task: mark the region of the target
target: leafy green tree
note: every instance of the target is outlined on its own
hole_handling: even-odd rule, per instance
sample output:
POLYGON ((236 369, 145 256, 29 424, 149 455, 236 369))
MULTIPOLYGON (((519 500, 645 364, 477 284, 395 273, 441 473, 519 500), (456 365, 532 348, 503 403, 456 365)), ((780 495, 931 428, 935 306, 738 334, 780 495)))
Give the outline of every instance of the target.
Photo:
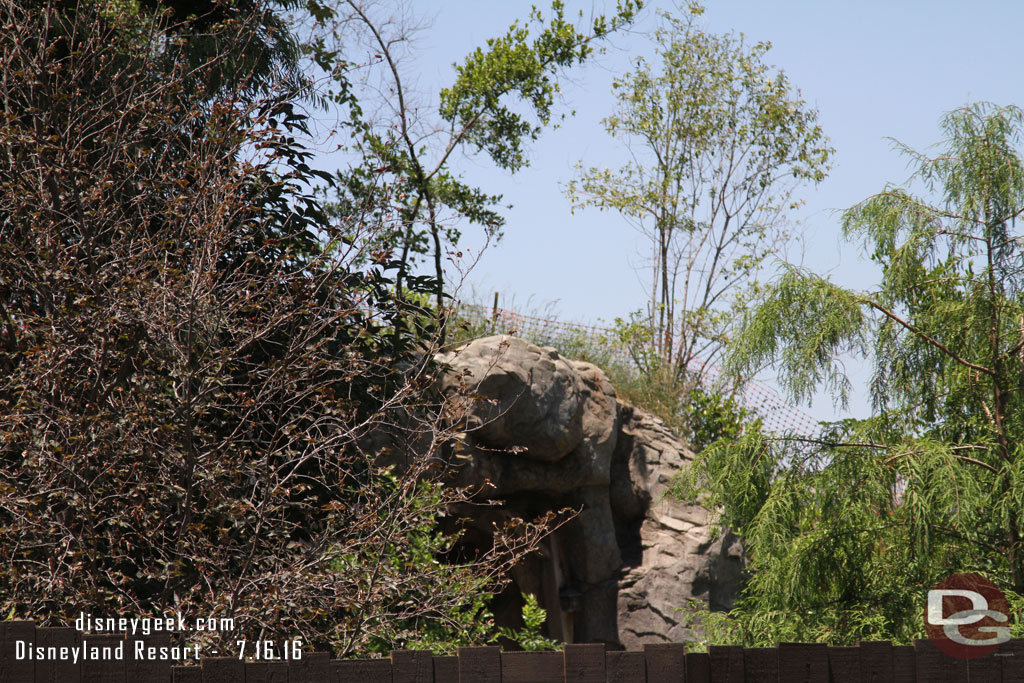
MULTIPOLYGON (((823 179, 831 152, 813 109, 804 104, 782 71, 776 72, 762 61, 770 46, 766 42, 749 45, 742 36, 709 34, 697 24, 703 8, 693 3, 683 16, 664 13, 655 37, 659 65, 637 57, 634 69, 612 83, 619 109, 603 121, 608 134, 627 145, 633 160, 618 169, 590 167, 569 183, 567 190, 575 205, 615 211, 650 240, 652 250, 650 291, 646 309, 621 326, 624 337, 633 344, 637 363, 647 375, 667 374, 678 385, 689 376, 702 378, 710 366, 716 365, 732 319, 743 300, 741 291, 767 258, 786 239, 785 212, 795 207, 794 190, 801 184, 823 179)), ((680 386, 680 400, 684 402, 689 386, 680 386)))
MULTIPOLYGON (((338 197, 338 209, 344 214, 367 204, 384 207, 378 198, 385 192, 395 202, 388 208, 401 217, 398 228, 384 237, 376 258, 397 268, 396 287, 400 295, 405 287, 434 294, 438 311, 444 310, 444 246, 456 247, 464 221, 482 226, 490 236, 498 236, 505 221, 497 208, 502 198, 468 184, 450 169, 452 156, 461 151, 486 154, 498 167, 513 173, 529 164, 525 147, 550 125, 561 72, 590 58, 596 41, 629 24, 643 4, 641 0, 620 0, 612 17, 600 15, 587 28, 578 28, 566 19, 563 2, 555 0, 547 17, 534 6, 526 23, 515 22, 503 36, 488 40, 486 48, 478 48, 456 67, 454 83, 441 91, 437 102, 416 106, 406 84, 412 78, 401 68, 400 53, 409 40, 409 27, 383 21, 358 0, 346 0, 347 12, 338 12, 333 37, 319 39, 318 45, 335 44, 359 35, 386 67, 379 89, 387 94, 381 108, 387 113, 377 120, 355 111, 355 132, 351 149, 361 161, 338 176, 343 188, 338 197), (416 275, 416 268, 421 258, 429 258, 432 275, 416 275)), ((347 68, 331 68, 347 84, 352 64, 341 62, 347 68)))
POLYGON ((159 34, 161 41, 148 45, 156 61, 165 61, 157 67, 165 69, 176 59, 188 64, 191 71, 187 78, 195 93, 209 97, 232 90, 235 96, 267 94, 272 90, 288 89, 292 94, 310 93, 310 82, 301 69, 301 46, 289 16, 314 4, 316 0, 238 0, 230 4, 213 0, 89 0, 85 3, 56 0, 38 0, 32 4, 38 9, 56 9, 66 16, 72 16, 85 5, 98 12, 104 21, 118 27, 123 47, 142 45, 148 35, 159 34))
POLYGON ((748 644, 807 639, 849 644, 859 638, 885 638, 904 642, 922 635, 926 591, 952 572, 979 572, 994 581, 1017 603, 1024 594, 1024 562, 1021 520, 1024 502, 1024 250, 1017 223, 1024 209, 1024 156, 1020 147, 1024 116, 1020 108, 979 104, 952 111, 943 118, 944 146, 934 157, 902 148, 915 165, 919 192, 892 186, 848 210, 843 217, 844 234, 860 241, 881 270, 881 283, 871 291, 854 291, 792 266, 767 289, 759 306, 746 317, 728 358, 737 373, 774 361, 791 396, 801 401, 823 386, 844 402, 850 385, 843 372, 843 354, 861 354, 872 362, 873 417, 836 423, 819 439, 773 438, 755 433, 735 444, 720 443, 700 456, 678 492, 688 498, 701 491, 722 510, 721 522, 743 536, 752 575, 732 619, 717 624, 748 644))

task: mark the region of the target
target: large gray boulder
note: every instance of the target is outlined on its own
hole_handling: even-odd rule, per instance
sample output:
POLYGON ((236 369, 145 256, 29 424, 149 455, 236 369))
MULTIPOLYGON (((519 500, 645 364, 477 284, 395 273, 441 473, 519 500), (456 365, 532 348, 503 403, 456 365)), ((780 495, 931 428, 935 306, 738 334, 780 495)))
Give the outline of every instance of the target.
MULTIPOLYGON (((516 569, 512 577, 521 591, 537 594, 548 615, 548 634, 568 642, 605 642, 614 647, 638 648, 646 643, 682 641, 690 637, 681 611, 693 597, 717 609, 730 608, 743 568, 741 548, 732 535, 712 536, 709 510, 665 497, 673 475, 685 467, 694 455, 658 418, 618 400, 605 374, 594 365, 562 358, 554 348, 541 348, 511 336, 481 338, 437 358, 446 367, 439 389, 452 397, 466 393, 475 397, 456 455, 455 484, 472 487, 504 501, 500 515, 525 517, 571 507, 577 514, 546 540, 540 554, 516 569)), ((490 514, 486 520, 469 520, 481 534, 496 520, 490 514)), ((506 612, 513 618, 519 605, 511 604, 506 612)))
POLYGON ((537 347, 516 337, 503 336, 474 341, 459 351, 438 355, 438 362, 451 365, 454 371, 441 377, 442 391, 449 394, 464 383, 471 391, 484 399, 476 402, 469 415, 468 426, 478 444, 496 449, 522 448, 522 457, 549 462, 560 460, 578 445, 582 437, 583 401, 583 382, 572 366, 553 349, 537 347))

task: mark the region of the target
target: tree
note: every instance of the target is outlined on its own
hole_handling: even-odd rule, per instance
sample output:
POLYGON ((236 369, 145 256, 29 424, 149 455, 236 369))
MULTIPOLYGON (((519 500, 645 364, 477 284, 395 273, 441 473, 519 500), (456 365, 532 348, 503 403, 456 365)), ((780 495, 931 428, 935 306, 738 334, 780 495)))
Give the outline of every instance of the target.
POLYGON ((746 317, 728 359, 739 373, 767 361, 778 362, 781 378, 794 400, 806 399, 822 385, 844 402, 850 385, 843 373, 842 354, 855 351, 873 361, 873 417, 836 423, 819 440, 754 436, 735 444, 720 443, 699 457, 680 493, 691 496, 700 491, 723 510, 721 520, 744 538, 752 576, 729 626, 747 643, 810 639, 848 644, 859 638, 907 640, 923 636, 922 614, 927 590, 953 572, 978 572, 997 583, 1019 606, 1024 590, 1021 517, 1024 468, 1024 364, 1024 248, 1016 224, 1024 209, 1024 157, 1020 146, 1024 115, 1019 108, 979 104, 952 111, 943 118, 944 145, 934 158, 902 147, 916 167, 923 194, 892 186, 848 210, 842 219, 845 235, 861 240, 883 274, 878 288, 860 293, 793 266, 767 289, 759 306, 746 317))
MULTIPOLYGON (((385 236, 379 252, 397 267, 396 288, 400 294, 406 286, 435 295, 437 312, 445 309, 444 245, 458 246, 460 220, 482 225, 490 237, 498 235, 504 221, 497 208, 502 196, 488 194, 464 182, 450 167, 453 154, 466 149, 485 154, 499 167, 513 173, 529 164, 524 146, 551 123, 559 73, 590 58, 594 42, 629 24, 643 4, 640 0, 620 0, 612 17, 598 16, 587 30, 580 30, 565 19, 563 2, 555 0, 547 18, 534 6, 526 23, 515 22, 504 36, 488 40, 487 48, 478 48, 456 69, 455 83, 441 91, 438 102, 416 107, 406 86, 409 77, 400 65, 400 49, 410 41, 410 29, 400 21, 379 19, 362 1, 346 0, 348 13, 339 13, 333 38, 337 42, 355 33, 386 66, 380 89, 383 93, 382 119, 358 118, 352 149, 361 161, 338 176, 342 189, 337 206, 343 213, 366 203, 381 205, 374 197, 387 190, 402 218, 398 231, 385 236), (417 263, 422 256, 431 258, 432 275, 415 275, 417 263)), ((349 64, 343 63, 332 68, 347 85, 349 64)), ((320 37, 319 45, 330 44, 320 37)))
POLYGON ((423 622, 466 643, 485 637, 488 623, 482 595, 501 580, 508 563, 530 548, 543 528, 527 524, 498 531, 493 550, 462 562, 439 561, 457 540, 433 528, 434 518, 467 493, 435 484, 444 471, 439 455, 460 415, 455 406, 430 399, 430 364, 390 293, 394 283, 384 268, 359 257, 394 217, 366 210, 328 221, 314 188, 332 177, 309 168, 311 153, 297 141, 310 133, 290 83, 279 86, 258 63, 245 72, 236 60, 263 23, 268 5, 233 5, 229 18, 196 28, 183 43, 163 22, 166 14, 87 1, 72 3, 0 0, 0 281, 0 611, 61 627, 83 611, 98 616, 180 614, 234 619, 234 630, 186 634, 191 641, 237 656, 236 639, 301 638, 305 644, 347 653, 412 641, 423 622), (372 443, 385 436, 417 443, 417 454, 401 471, 384 468, 372 443), (193 48, 200 44, 222 48, 197 61, 193 48))
POLYGON ((749 47, 743 37, 710 35, 696 24, 703 8, 692 4, 688 16, 662 15, 662 24, 655 33, 659 70, 638 57, 634 70, 613 81, 619 108, 603 121, 607 132, 627 145, 633 160, 617 170, 589 168, 569 183, 568 192, 576 207, 591 206, 615 211, 650 239, 653 254, 647 309, 633 317, 633 326, 622 326, 633 345, 635 360, 648 377, 664 369, 677 385, 689 378, 702 379, 709 368, 717 364, 744 285, 786 237, 785 212, 795 207, 793 192, 801 183, 823 179, 832 150, 816 121, 817 113, 805 105, 782 72, 773 72, 762 60, 770 46, 762 42, 749 47))

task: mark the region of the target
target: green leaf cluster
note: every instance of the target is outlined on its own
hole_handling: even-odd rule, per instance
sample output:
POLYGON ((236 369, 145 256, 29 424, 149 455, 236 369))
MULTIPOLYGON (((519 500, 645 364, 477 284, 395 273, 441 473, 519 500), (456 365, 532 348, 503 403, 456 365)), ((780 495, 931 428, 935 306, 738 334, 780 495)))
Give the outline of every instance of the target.
POLYGON ((390 95, 383 104, 391 113, 382 121, 365 115, 356 98, 341 48, 330 49, 323 37, 312 42, 318 60, 339 81, 339 99, 350 107, 353 143, 346 145, 358 161, 338 174, 340 189, 334 211, 339 215, 366 208, 389 216, 392 227, 379 237, 381 261, 396 269, 396 291, 427 291, 435 296, 437 311, 445 310, 445 247, 451 247, 457 257, 461 226, 468 222, 483 227, 488 237, 498 238, 505 221, 500 211, 501 196, 474 187, 451 169, 452 154, 468 149, 487 156, 499 167, 513 173, 528 165, 527 146, 551 123, 561 73, 591 57, 594 42, 633 22, 642 0, 620 0, 612 17, 598 16, 589 27, 580 28, 566 19, 563 2, 555 0, 547 17, 534 6, 526 23, 514 22, 504 35, 490 39, 455 66, 454 83, 440 91, 436 100, 418 108, 410 99, 408 82, 414 79, 399 66, 398 51, 406 39, 400 26, 396 35, 387 34, 387 25, 355 0, 347 0, 348 12, 338 25, 361 24, 387 73, 382 78, 390 95), (426 264, 431 275, 414 274, 426 264))
POLYGON ((952 572, 978 572, 1011 594, 1020 596, 1024 578, 1021 514, 1024 510, 1024 297, 1024 251, 1017 222, 1024 209, 1024 164, 1021 143, 1024 116, 1019 108, 979 104, 958 109, 944 116, 942 147, 933 157, 901 148, 912 160, 919 192, 892 186, 845 212, 844 233, 861 243, 881 269, 881 281, 873 291, 854 291, 792 266, 767 288, 759 306, 747 315, 728 358, 733 370, 741 373, 774 361, 791 397, 805 400, 822 387, 844 402, 851 384, 843 372, 844 353, 863 355, 872 362, 873 417, 831 425, 817 438, 752 435, 734 444, 721 443, 701 454, 681 483, 677 494, 721 507, 721 522, 743 536, 751 578, 725 625, 736 639, 751 645, 790 639, 849 644, 863 637, 907 642, 922 635, 926 591, 952 572))
POLYGON ((688 12, 664 13, 655 37, 659 62, 653 65, 637 57, 633 69, 613 81, 618 110, 603 120, 608 134, 627 145, 633 160, 617 169, 578 166, 579 174, 566 189, 575 206, 615 211, 651 242, 647 305, 630 322, 632 340, 648 352, 635 354, 641 368, 667 364, 681 381, 687 374, 701 378, 709 365, 716 365, 750 291, 757 292, 756 276, 768 257, 788 239, 786 213, 798 204, 793 193, 802 184, 823 180, 832 151, 817 121, 817 112, 805 104, 784 73, 765 64, 768 43, 749 44, 742 35, 714 35, 700 27, 701 5, 692 4, 688 12))

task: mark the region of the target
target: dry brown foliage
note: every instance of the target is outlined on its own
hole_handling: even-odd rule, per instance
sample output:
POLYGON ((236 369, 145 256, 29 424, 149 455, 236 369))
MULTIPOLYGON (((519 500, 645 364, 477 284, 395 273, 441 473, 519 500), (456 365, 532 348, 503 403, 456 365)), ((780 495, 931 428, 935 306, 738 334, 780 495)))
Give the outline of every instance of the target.
MULTIPOLYGON (((543 527, 523 524, 498 531, 493 549, 462 564, 439 563, 435 554, 453 543, 434 532, 435 516, 469 494, 431 484, 443 475, 441 452, 452 436, 453 407, 430 402, 431 369, 406 307, 389 299, 387 273, 378 267, 355 267, 364 236, 382 228, 389 215, 373 206, 328 225, 310 188, 318 179, 300 142, 304 119, 288 92, 254 95, 245 73, 215 89, 200 87, 219 55, 198 62, 143 12, 114 12, 107 3, 66 4, 0 0, 0 606, 4 615, 64 626, 81 612, 103 617, 168 615, 235 618, 235 630, 184 635, 233 656, 235 639, 287 637, 348 653, 415 640, 425 626, 472 640, 481 634, 466 625, 481 616, 474 596, 501 581, 509 564, 534 544, 543 527), (363 445, 390 431, 392 443, 417 443, 417 455, 402 472, 381 470, 363 445)), ((246 33, 228 21, 207 28, 217 45, 246 33)))

